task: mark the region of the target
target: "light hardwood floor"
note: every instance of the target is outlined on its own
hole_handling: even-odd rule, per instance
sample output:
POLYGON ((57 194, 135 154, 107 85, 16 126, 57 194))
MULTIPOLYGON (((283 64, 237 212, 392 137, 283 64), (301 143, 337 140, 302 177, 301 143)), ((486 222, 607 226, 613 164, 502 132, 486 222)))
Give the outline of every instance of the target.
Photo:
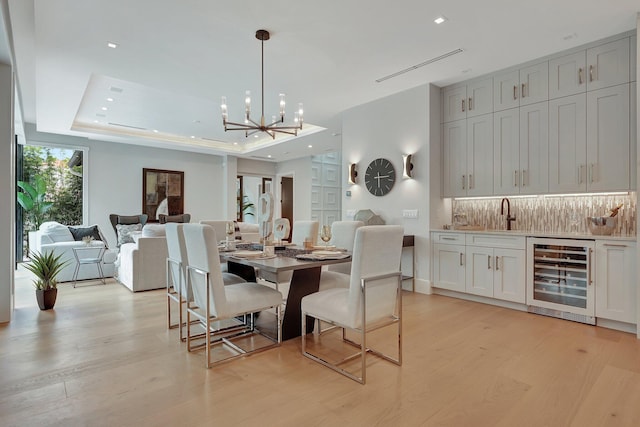
POLYGON ((290 340, 278 348, 206 370, 203 353, 188 354, 177 338, 177 330, 166 330, 166 299, 162 290, 134 294, 111 279, 107 285, 83 285, 75 289, 69 284, 61 284, 55 311, 39 312, 27 273, 18 272, 15 321, 0 327, 0 426, 86 425, 91 426, 230 426, 234 425, 313 426, 565 426, 640 425, 640 342, 634 335, 440 296, 404 293, 404 362, 401 368, 373 357, 369 358, 365 387, 300 356, 300 340, 290 340))

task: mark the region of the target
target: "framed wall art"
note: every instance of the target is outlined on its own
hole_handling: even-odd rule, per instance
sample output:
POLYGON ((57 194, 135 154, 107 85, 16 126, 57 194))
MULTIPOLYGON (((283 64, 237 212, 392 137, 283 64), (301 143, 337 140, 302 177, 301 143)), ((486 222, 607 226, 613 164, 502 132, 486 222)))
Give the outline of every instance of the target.
POLYGON ((160 214, 171 215, 179 215, 184 213, 184 172, 180 171, 175 171, 143 168, 143 180, 142 209, 143 213, 148 215, 148 222, 157 222, 160 214))

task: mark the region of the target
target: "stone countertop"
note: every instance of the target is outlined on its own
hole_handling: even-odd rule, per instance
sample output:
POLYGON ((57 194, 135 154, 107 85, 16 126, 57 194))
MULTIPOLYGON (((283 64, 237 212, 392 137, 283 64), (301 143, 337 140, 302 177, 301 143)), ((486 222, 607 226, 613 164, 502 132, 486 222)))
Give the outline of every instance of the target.
POLYGON ((636 235, 595 235, 588 233, 568 233, 536 231, 512 230, 475 229, 452 229, 448 230, 444 229, 431 229, 431 232, 458 233, 475 234, 514 235, 528 237, 553 238, 588 240, 607 240, 634 241, 638 240, 636 235))

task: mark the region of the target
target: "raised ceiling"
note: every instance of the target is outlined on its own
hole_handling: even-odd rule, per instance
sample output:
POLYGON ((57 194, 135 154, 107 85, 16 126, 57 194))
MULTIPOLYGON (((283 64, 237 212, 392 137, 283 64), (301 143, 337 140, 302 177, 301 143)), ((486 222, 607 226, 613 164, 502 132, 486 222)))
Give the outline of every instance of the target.
POLYGON ((263 1, 157 0, 8 0, 24 121, 37 124, 38 131, 87 137, 102 140, 262 158, 278 161, 340 149, 340 113, 346 109, 423 84, 446 85, 636 28, 637 0, 539 0, 533 1, 499 0, 400 0, 393 2, 374 0, 299 2, 280 0, 263 1), (265 42, 265 116, 277 114, 279 92, 287 95, 289 118, 298 102, 304 102, 308 133, 323 132, 285 141, 245 139, 242 133, 223 131, 219 106, 221 96, 226 95, 231 119, 242 120, 245 90, 252 90, 254 111, 259 111, 260 91, 260 44, 253 35, 260 27, 271 31, 271 40, 265 42), (376 80, 458 49, 462 52, 383 81, 376 80), (442 15, 449 20, 437 26, 433 19, 442 15), (108 41, 118 44, 116 50, 107 46, 108 41))

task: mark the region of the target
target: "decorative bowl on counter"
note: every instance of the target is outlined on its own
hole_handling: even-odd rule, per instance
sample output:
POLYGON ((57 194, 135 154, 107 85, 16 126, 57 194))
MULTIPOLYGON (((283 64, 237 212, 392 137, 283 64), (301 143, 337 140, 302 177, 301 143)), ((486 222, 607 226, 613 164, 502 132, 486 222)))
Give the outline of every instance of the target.
POLYGON ((589 231, 594 235, 611 235, 614 231, 616 227, 617 223, 617 217, 604 217, 600 216, 598 217, 587 217, 587 222, 589 231))

